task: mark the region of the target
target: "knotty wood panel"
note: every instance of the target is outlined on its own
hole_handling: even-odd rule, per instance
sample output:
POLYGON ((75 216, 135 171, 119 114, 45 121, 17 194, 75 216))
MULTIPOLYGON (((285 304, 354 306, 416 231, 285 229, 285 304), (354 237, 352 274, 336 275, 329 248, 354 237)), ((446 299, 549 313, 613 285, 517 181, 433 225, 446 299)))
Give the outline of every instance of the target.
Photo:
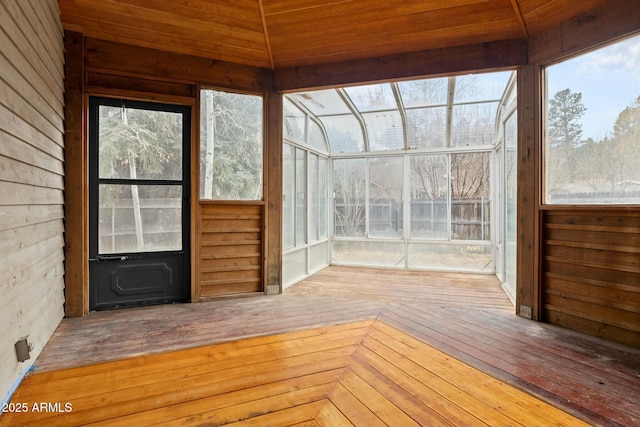
POLYGON ((187 98, 195 98, 195 86, 192 84, 176 82, 166 82, 135 77, 135 76, 113 74, 96 71, 88 71, 86 78, 87 91, 94 93, 107 92, 116 89, 123 91, 137 92, 141 93, 156 94, 187 98))
POLYGON ((610 0, 596 7, 593 1, 579 2, 584 4, 591 3, 592 8, 574 16, 563 11, 559 12, 567 17, 563 21, 551 26, 541 23, 533 28, 544 27, 532 33, 528 44, 529 57, 531 62, 538 61, 544 63, 554 61, 601 44, 613 39, 622 37, 640 30, 640 3, 634 0, 610 0))
POLYGON ((633 209, 602 208, 596 211, 586 208, 574 211, 566 209, 555 211, 550 209, 543 212, 543 260, 544 318, 552 323, 640 348, 640 213, 633 209))
POLYGON ((302 8, 288 1, 278 1, 265 3, 265 18, 269 31, 274 61, 278 68, 335 62, 371 57, 376 57, 403 52, 412 52, 523 37, 522 32, 510 3, 497 1, 471 2, 397 1, 392 4, 379 2, 375 5, 366 0, 357 0, 323 8, 302 8), (273 6, 286 10, 273 13, 273 6), (475 24, 470 26, 469 17, 473 17, 475 24))
POLYGON ((265 218, 265 276, 265 290, 267 294, 276 294, 282 292, 282 199, 283 177, 282 168, 283 138, 282 134, 283 112, 283 94, 270 91, 267 96, 266 128, 267 142, 265 161, 267 174, 265 187, 267 192, 265 218))
MULTIPOLYGON (((332 63, 447 48, 526 37, 532 32, 538 32, 606 2, 602 0, 575 1, 571 0, 451 0, 398 0, 394 2, 363 0, 336 1, 280 0, 245 0, 232 2, 217 0, 191 0, 176 8, 161 0, 107 0, 97 3, 90 0, 59 0, 65 29, 82 32, 92 38, 232 63, 274 69, 332 63)), ((613 1, 606 7, 617 7, 623 14, 625 9, 613 1)))
MULTIPOLYGON (((517 2, 528 32, 534 33, 569 19, 578 14, 604 4, 602 0, 583 0, 579 2, 572 0, 555 0, 551 1, 543 0, 518 0, 517 2)), ((612 4, 605 7, 611 8, 612 4)), ((616 7, 620 7, 618 1, 616 7)))
POLYGON ((196 286, 198 287, 197 293, 201 300, 216 296, 259 292, 263 291, 263 254, 264 204, 239 203, 231 204, 205 202, 200 204, 199 225, 199 263, 196 286))
POLYGON ((0 425, 74 425, 90 423, 94 425, 290 425, 301 423, 323 426, 346 425, 362 426, 489 425, 584 426, 588 424, 530 395, 487 375, 380 321, 368 320, 359 322, 245 340, 34 375, 27 378, 14 397, 15 402, 68 402, 73 411, 55 414, 38 412, 12 413, 0 419, 0 425))
POLYGON ((99 71, 108 70, 114 72, 179 82, 211 84, 217 87, 233 88, 242 90, 263 91, 270 89, 272 85, 272 72, 267 69, 220 61, 215 61, 193 56, 117 43, 86 37, 85 42, 85 64, 87 68, 99 71))
POLYGON ((473 40, 466 46, 429 50, 403 54, 392 54, 380 57, 359 59, 316 65, 277 68, 275 72, 275 89, 282 91, 302 90, 311 88, 330 87, 393 79, 411 78, 464 72, 487 71, 527 64, 526 39, 513 39, 503 41, 476 44, 473 40))
POLYGON ((540 320, 539 233, 539 215, 540 181, 534 178, 539 176, 540 170, 541 134, 539 125, 542 115, 540 102, 534 102, 541 97, 540 71, 538 65, 533 64, 518 68, 517 77, 518 128, 517 199, 517 267, 516 312, 536 320, 540 320))
POLYGON ((60 1, 63 22, 66 28, 83 31, 88 36, 116 42, 161 49, 165 51, 218 59, 231 62, 269 67, 270 63, 267 52, 267 47, 257 0, 246 0, 233 2, 193 0, 176 8, 163 0, 106 0, 99 3, 89 0, 60 1))
POLYGON ((0 400, 4 398, 21 373, 32 365, 64 315, 64 212, 65 166, 63 90, 64 43, 56 0, 0 2, 0 44, 2 52, 0 63, 0 241, 0 366, 0 400), (30 360, 18 362, 14 348, 14 343, 25 336, 32 347, 30 360))
POLYGON ((65 236, 66 249, 65 260, 66 276, 65 315, 71 317, 82 316, 88 312, 88 282, 89 278, 88 257, 88 174, 85 145, 86 132, 85 125, 86 113, 84 97, 84 38, 82 34, 66 31, 65 36, 65 51, 66 55, 65 68, 66 75, 65 84, 65 164, 74 166, 68 168, 65 177, 65 219, 68 230, 65 236))

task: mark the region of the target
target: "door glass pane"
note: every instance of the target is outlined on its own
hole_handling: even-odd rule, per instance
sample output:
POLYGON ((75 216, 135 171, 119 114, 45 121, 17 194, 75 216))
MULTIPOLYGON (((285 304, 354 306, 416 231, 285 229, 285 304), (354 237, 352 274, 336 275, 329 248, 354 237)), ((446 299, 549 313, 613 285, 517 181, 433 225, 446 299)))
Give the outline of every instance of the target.
POLYGON ((98 240, 98 254, 149 252, 182 250, 182 187, 178 185, 128 185, 100 184, 99 189, 98 240))
POLYGON ((490 153, 465 153, 451 155, 451 240, 490 240, 490 153))
POLYGON ((425 156, 412 156, 410 160, 411 175, 411 238, 448 239, 448 178, 447 155, 427 155, 425 156))
POLYGON ((183 120, 181 113, 148 110, 133 108, 107 106, 101 105, 99 109, 99 178, 132 179, 182 180, 182 145, 183 120))
POLYGON ((403 215, 402 202, 403 180, 402 157, 381 157, 369 159, 369 237, 384 237, 395 238, 402 237, 403 229, 402 219, 403 215))

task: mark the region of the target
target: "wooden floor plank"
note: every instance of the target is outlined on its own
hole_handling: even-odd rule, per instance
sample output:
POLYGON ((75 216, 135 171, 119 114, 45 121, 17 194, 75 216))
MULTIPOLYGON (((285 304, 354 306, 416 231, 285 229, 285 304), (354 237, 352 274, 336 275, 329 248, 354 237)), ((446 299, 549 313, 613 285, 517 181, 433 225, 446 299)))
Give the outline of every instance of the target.
MULTIPOLYGON (((568 381, 564 371, 572 368, 562 365, 552 366, 537 364, 517 355, 502 351, 497 351, 494 345, 483 342, 484 338, 481 334, 474 332, 474 328, 470 326, 467 333, 461 334, 455 331, 461 324, 452 325, 449 317, 434 318, 432 310, 427 318, 421 309, 402 304, 396 309, 389 308, 379 317, 382 321, 407 332, 434 346, 503 380, 511 379, 513 384, 522 385, 539 397, 549 398, 566 409, 589 417, 596 424, 625 426, 637 422, 638 416, 614 408, 603 402, 612 401, 611 397, 601 396, 592 399, 591 395, 597 391, 582 381, 568 381)), ((638 412, 640 408, 639 404, 632 404, 638 412)), ((530 352, 530 348, 522 349, 522 353, 530 352)), ((634 395, 640 397, 640 393, 634 395)))
POLYGON ((491 405, 479 400, 460 389, 456 387, 454 383, 464 379, 464 374, 460 372, 451 372, 449 377, 442 378, 434 374, 420 364, 406 358, 389 347, 374 340, 367 338, 362 345, 383 358, 393 366, 401 370, 415 379, 416 383, 428 385, 435 394, 437 399, 446 400, 459 407, 461 411, 465 411, 471 414, 483 424, 492 426, 499 425, 522 425, 494 409, 491 405))
POLYGON ((435 411, 421 402, 389 378, 382 372, 377 371, 364 360, 357 353, 348 367, 384 396, 397 407, 403 411, 421 426, 454 426, 454 424, 445 419, 435 411))
POLYGON ((315 417, 322 407, 326 404, 326 400, 322 400, 271 413, 254 417, 248 419, 224 425, 228 427, 253 427, 276 426, 290 426, 305 421, 310 417, 315 417))
POLYGON ((325 427, 334 427, 338 426, 345 427, 354 427, 354 424, 332 403, 329 400, 326 405, 324 405, 316 417, 315 420, 318 426, 325 427))
POLYGON ((387 426, 379 417, 345 387, 342 384, 338 383, 334 388, 329 397, 331 401, 342 414, 355 426, 368 426, 372 427, 387 426))
POLYGON ((487 426, 482 421, 450 401, 444 398, 427 385, 416 379, 415 376, 400 369, 389 369, 389 362, 385 359, 374 352, 365 347, 360 347, 356 353, 355 356, 379 372, 384 372, 386 376, 396 384, 404 389, 408 393, 413 396, 423 405, 429 408, 443 418, 451 425, 487 426))
MULTIPOLYGON (((203 353, 203 346, 196 346, 180 350, 180 355, 186 359, 193 357, 202 358, 204 363, 216 358, 223 359, 227 357, 220 357, 220 353, 275 343, 286 342, 296 339, 322 337, 326 334, 331 333, 350 331, 365 331, 373 321, 367 319, 366 321, 327 326, 286 333, 255 337, 247 339, 237 339, 221 343, 212 344, 211 347, 215 346, 216 353, 203 353)), ((37 368, 36 371, 38 375, 28 379, 32 384, 45 383, 69 377, 79 377, 84 368, 88 374, 93 375, 99 372, 97 367, 89 363, 83 363, 73 367, 73 372, 66 369, 58 369, 54 371, 50 371, 37 368)), ((120 359, 109 363, 101 362, 102 372, 110 372, 131 366, 135 368, 144 363, 146 357, 153 357, 155 361, 163 359, 175 360, 174 352, 166 351, 157 355, 151 354, 141 357, 120 359)), ((185 360, 185 366, 191 364, 191 360, 185 360)))
POLYGON ((46 373, 27 379, 20 394, 21 398, 28 399, 34 394, 49 393, 58 395, 67 400, 79 395, 88 396, 87 389, 99 393, 101 387, 107 384, 113 384, 111 392, 133 385, 137 386, 154 382, 158 378, 171 381, 173 375, 179 379, 183 374, 181 369, 189 366, 189 376, 202 375, 236 367, 241 367, 272 360, 296 356, 306 353, 312 353, 359 344, 367 330, 370 321, 363 324, 359 323, 357 328, 343 327, 324 328, 321 333, 308 336, 300 333, 294 334, 290 340, 283 337, 277 340, 262 338, 251 339, 249 344, 242 346, 236 343, 230 343, 179 352, 180 357, 176 357, 176 353, 170 353, 153 357, 153 363, 146 363, 148 358, 139 361, 134 366, 127 366, 123 363, 117 362, 107 363, 101 366, 79 368, 73 372, 63 372, 59 375, 46 373), (40 378, 45 377, 46 381, 40 378))
POLYGON ((413 419, 360 377, 353 371, 348 369, 338 382, 355 397, 361 402, 383 422, 387 425, 392 426, 404 426, 408 427, 413 426, 418 427, 421 425, 413 419))
POLYGON ((335 384, 343 373, 345 368, 334 369, 278 382, 265 384, 228 393, 217 394, 213 391, 211 396, 163 407, 148 411, 140 412, 91 424, 91 426, 107 426, 111 425, 130 426, 151 426, 163 423, 171 423, 180 419, 184 421, 208 411, 212 408, 219 410, 229 407, 259 400, 264 398, 281 395, 294 391, 320 385, 335 384))
POLYGON ((85 318, 65 319, 43 351, 37 365, 37 372, 41 372, 129 358, 142 354, 153 354, 199 346, 203 343, 213 344, 261 336, 286 333, 374 318, 379 313, 379 305, 375 303, 347 301, 343 302, 329 299, 303 298, 284 299, 280 305, 266 298, 251 298, 251 304, 239 300, 221 301, 187 305, 197 307, 189 310, 179 309, 182 305, 136 308, 119 311, 92 313, 86 324, 82 322, 85 318), (76 348, 85 348, 80 359, 76 348))
POLYGON ((169 420, 162 423, 152 424, 158 427, 168 427, 194 425, 223 425, 235 423, 244 423, 244 425, 261 425, 259 420, 266 422, 266 420, 277 425, 288 425, 313 419, 319 411, 320 405, 304 406, 313 403, 322 402, 334 387, 334 383, 330 383, 294 390, 279 395, 266 397, 240 404, 201 412, 182 418, 169 420), (297 414, 294 419, 290 419, 290 411, 299 408, 309 410, 316 407, 312 412, 297 414), (269 414, 269 418, 261 416, 269 414))
MULTIPOLYGON (((252 366, 249 370, 243 367, 237 367, 211 375, 187 376, 180 380, 166 381, 120 390, 114 393, 108 390, 110 386, 106 384, 103 393, 74 401, 74 409, 72 413, 42 418, 39 414, 29 413, 20 418, 22 422, 29 423, 36 419, 46 425, 72 425, 71 419, 82 419, 84 424, 154 409, 200 398, 214 391, 218 394, 222 394, 262 384, 272 383, 313 373, 343 368, 349 361, 355 347, 327 351, 301 356, 290 361, 282 360, 275 363, 270 361, 252 366)), ((58 395, 46 395, 46 401, 66 401, 58 395)))
MULTIPOLYGON (((489 316, 485 314, 481 321, 472 323, 479 336, 491 338, 491 342, 498 341, 501 350, 514 352, 525 357, 534 357, 534 362, 547 367, 554 364, 560 364, 567 375, 572 375, 576 380, 589 381, 597 390, 604 382, 609 386, 605 393, 626 400, 629 396, 629 390, 640 394, 640 382, 634 379, 640 375, 640 367, 637 363, 637 352, 626 352, 627 348, 610 343, 606 346, 601 345, 602 341, 591 337, 547 325, 543 328, 519 318, 513 319, 497 314, 489 316), (532 347, 544 348, 545 351, 532 354, 522 354, 521 348, 532 347), (610 360, 617 360, 616 368, 612 369, 610 360), (556 331, 560 331, 562 335, 560 340, 556 331), (575 366, 575 370, 566 368, 575 366)), ((460 319, 462 325, 470 323, 468 319, 460 319)))
POLYGON ((368 336, 387 346, 393 340, 393 349, 398 351, 410 360, 424 367, 435 375, 446 379, 462 391, 483 402, 488 406, 514 420, 516 424, 528 425, 587 426, 589 425, 571 416, 560 410, 489 376, 472 367, 461 362, 407 335, 402 334, 382 322, 376 322, 368 336), (450 374, 456 372, 455 376, 450 374))
POLYGON ((150 307, 94 313, 82 319, 64 319, 36 362, 36 373, 28 375, 13 397, 37 401, 73 399, 74 411, 69 414, 5 414, 0 417, 0 425, 71 425, 78 424, 115 425, 202 424, 226 409, 230 420, 253 413, 239 424, 310 425, 346 425, 344 415, 352 411, 352 419, 382 425, 391 423, 399 410, 421 425, 475 425, 507 423, 505 418, 526 425, 569 425, 571 418, 561 412, 546 411, 550 404, 592 424, 608 427, 640 425, 640 350, 517 317, 495 276, 388 270, 372 268, 330 267, 286 290, 283 295, 150 307), (272 403, 277 398, 280 410, 257 408, 272 403), (297 400, 279 399, 292 393, 297 400))

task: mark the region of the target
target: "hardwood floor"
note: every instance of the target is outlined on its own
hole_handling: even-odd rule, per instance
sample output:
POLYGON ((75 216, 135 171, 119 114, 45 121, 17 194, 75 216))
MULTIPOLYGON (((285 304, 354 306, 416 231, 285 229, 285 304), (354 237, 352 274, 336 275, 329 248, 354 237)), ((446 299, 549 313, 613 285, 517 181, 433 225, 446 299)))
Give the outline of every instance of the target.
POLYGON ((460 362, 377 319, 335 326, 263 337, 95 365, 42 373, 27 377, 13 399, 21 402, 58 402, 70 412, 54 413, 32 411, 7 416, 6 424, 62 426, 82 425, 107 426, 255 425, 382 426, 492 426, 496 425, 525 426, 585 426, 589 424, 460 362))
POLYGON ((47 425, 97 424, 124 425, 220 425, 236 422, 241 425, 585 425, 626 426, 640 425, 640 350, 517 317, 494 276, 450 274, 330 267, 287 290, 283 295, 142 308, 96 313, 82 319, 65 319, 41 355, 34 373, 28 376, 13 397, 12 402, 71 402, 72 413, 53 414, 49 413, 7 414, 0 416, 0 425, 42 424, 47 425))

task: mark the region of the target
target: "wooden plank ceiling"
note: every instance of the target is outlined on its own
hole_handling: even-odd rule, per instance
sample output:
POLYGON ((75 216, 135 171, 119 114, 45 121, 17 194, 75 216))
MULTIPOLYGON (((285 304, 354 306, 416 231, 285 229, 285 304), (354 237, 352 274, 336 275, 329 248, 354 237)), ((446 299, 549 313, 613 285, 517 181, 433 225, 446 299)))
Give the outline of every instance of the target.
POLYGON ((81 32, 90 37, 242 64, 275 69, 279 68, 317 64, 518 38, 522 38, 602 4, 608 0, 396 0, 392 2, 387 0, 181 0, 177 2, 162 0, 58 0, 64 28, 81 32))

